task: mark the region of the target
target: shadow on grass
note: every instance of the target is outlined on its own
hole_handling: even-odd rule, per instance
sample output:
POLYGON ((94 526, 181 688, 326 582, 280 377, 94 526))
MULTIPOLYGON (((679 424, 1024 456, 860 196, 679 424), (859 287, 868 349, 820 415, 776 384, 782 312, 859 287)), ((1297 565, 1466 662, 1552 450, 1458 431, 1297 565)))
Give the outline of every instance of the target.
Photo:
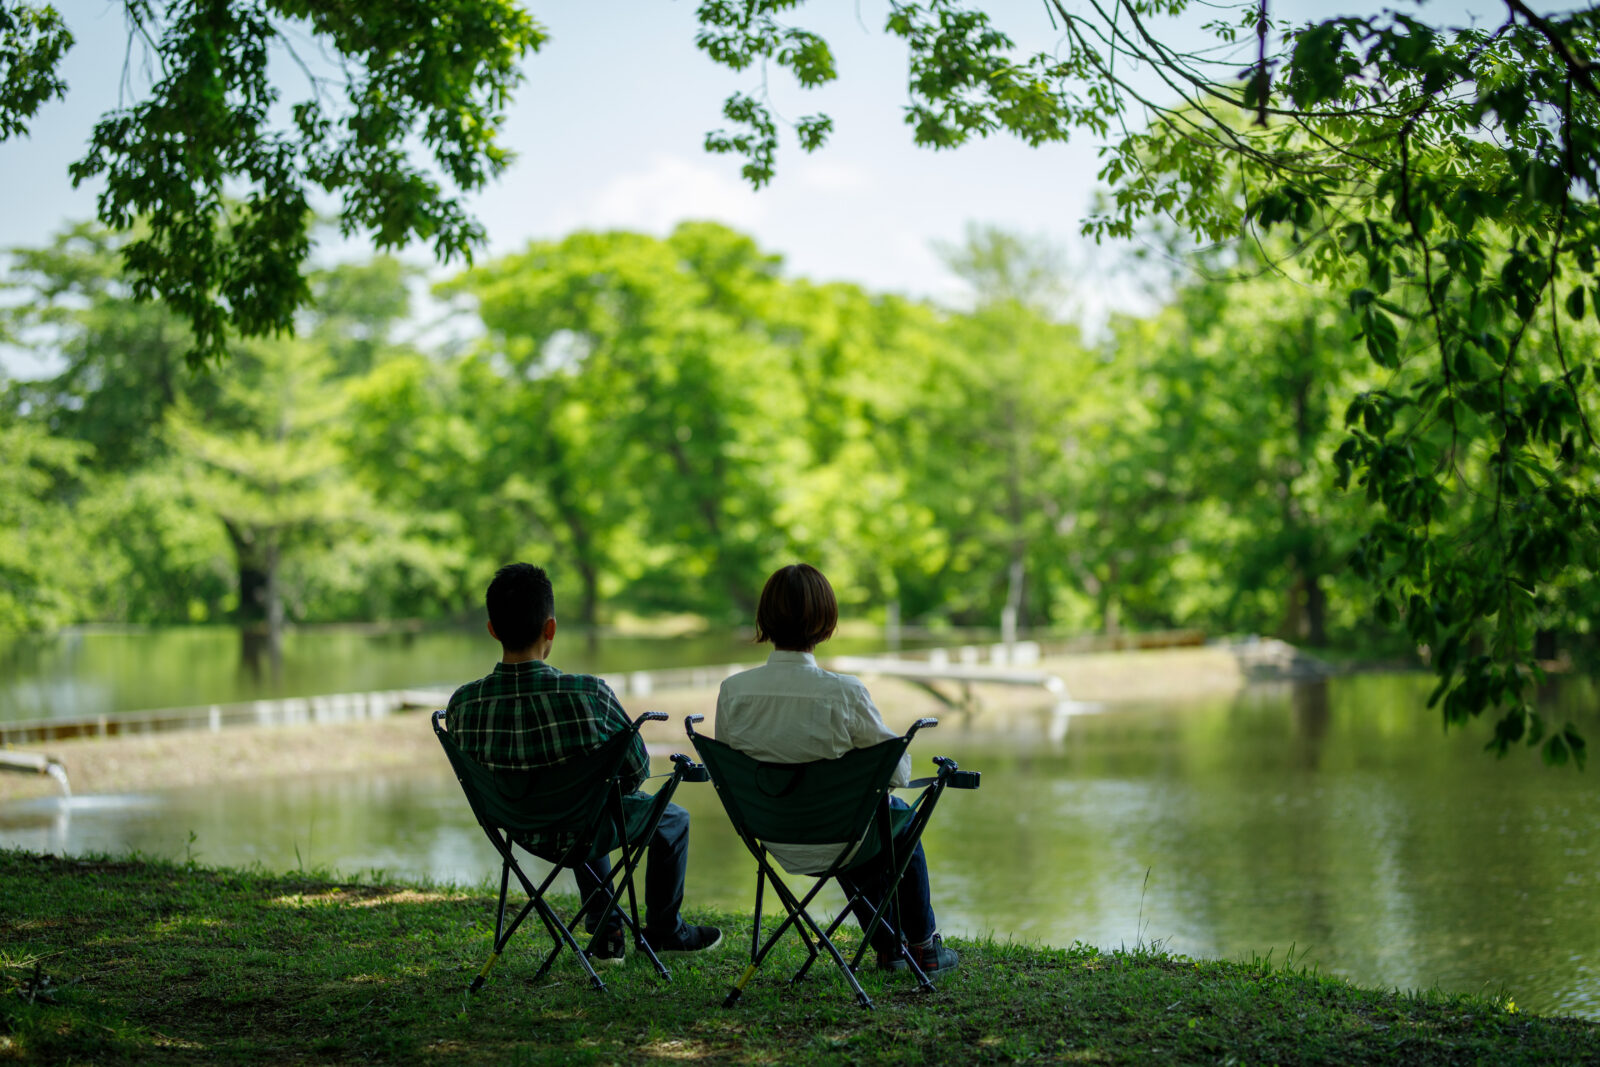
POLYGON ((1583 1021, 1523 1017, 1494 1002, 1432 994, 1408 995, 1368 991, 1294 967, 1189 960, 1152 950, 1104 953, 1082 945, 1067 950, 992 941, 958 943, 963 967, 926 995, 905 975, 866 970, 860 977, 878 1009, 864 1012, 833 968, 818 966, 799 987, 785 982, 804 955, 793 938, 762 968, 735 1009, 722 1009, 720 999, 747 963, 749 917, 701 913, 690 918, 726 927, 724 947, 710 956, 672 959, 670 984, 639 959, 602 972, 609 991, 596 994, 570 955, 537 985, 530 980, 550 942, 534 919, 519 932, 481 993, 464 992, 490 950, 495 893, 489 888, 343 881, 316 873, 283 874, 134 860, 64 859, 0 851, 0 1059, 21 1062, 554 1064, 626 1062, 793 1063, 1061 1062, 1547 1063, 1600 1060, 1600 1027, 1583 1021))

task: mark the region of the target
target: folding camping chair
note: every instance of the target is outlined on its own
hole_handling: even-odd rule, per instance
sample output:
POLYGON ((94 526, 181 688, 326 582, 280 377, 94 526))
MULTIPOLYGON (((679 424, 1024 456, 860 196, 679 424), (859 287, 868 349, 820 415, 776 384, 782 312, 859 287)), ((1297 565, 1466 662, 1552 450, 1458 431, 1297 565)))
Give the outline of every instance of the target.
MULTIPOLYGON (((937 726, 937 719, 919 719, 905 735, 828 760, 789 764, 761 762, 693 729, 703 716, 688 715, 685 728, 738 835, 758 863, 750 963, 726 997, 724 1006, 731 1007, 777 941, 792 926, 799 934, 809 954, 790 982, 802 980, 823 949, 842 971, 863 1008, 873 1005, 854 974, 880 923, 898 940, 900 932, 887 915, 916 846, 944 788, 978 788, 979 773, 960 770, 954 760, 936 756, 937 775, 909 783, 922 791, 909 809, 893 809, 889 802, 892 776, 913 737, 920 729, 937 726), (806 910, 823 886, 860 864, 885 852, 892 876, 882 901, 863 901, 874 910, 853 958, 847 963, 831 938, 860 896, 847 892, 847 904, 825 929, 806 910), (842 847, 839 856, 824 870, 809 873, 818 880, 802 898, 796 895, 778 874, 767 852, 767 844, 840 844, 860 841, 860 848, 842 847), (761 924, 764 884, 769 883, 788 915, 763 942, 761 924)), ((932 982, 902 945, 901 956, 926 990, 932 982)))
MULTIPOLYGON (((673 771, 648 805, 625 811, 620 770, 643 722, 666 720, 663 712, 646 712, 588 756, 525 772, 485 769, 464 754, 444 727, 444 710, 433 713, 433 727, 477 819, 503 860, 493 952, 467 990, 473 993, 481 987, 514 933, 531 911, 538 914, 554 944, 534 977, 535 982, 545 975, 564 946, 572 949, 597 991, 606 988, 571 930, 583 914, 609 915, 623 891, 627 891, 628 909, 619 913, 635 942, 665 980, 672 977, 643 936, 632 876, 680 781, 707 781, 706 771, 681 753, 672 755, 673 771), (621 860, 582 902, 570 923, 563 922, 544 895, 562 868, 589 864, 620 848, 621 860), (514 844, 553 865, 548 875, 536 885, 522 869, 513 851, 514 844), (506 917, 509 882, 513 873, 530 898, 507 926, 506 917)), ((606 924, 602 921, 586 946, 592 951, 606 924)))

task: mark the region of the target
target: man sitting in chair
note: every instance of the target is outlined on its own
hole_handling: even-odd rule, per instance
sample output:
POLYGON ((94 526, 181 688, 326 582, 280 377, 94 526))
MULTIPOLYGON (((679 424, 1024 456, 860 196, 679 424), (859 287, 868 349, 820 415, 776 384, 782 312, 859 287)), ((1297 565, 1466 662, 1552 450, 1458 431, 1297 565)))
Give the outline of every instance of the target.
MULTIPOLYGON (((605 681, 591 675, 565 674, 546 663, 556 630, 552 584, 542 567, 514 562, 499 569, 487 589, 488 633, 502 644, 503 655, 491 674, 456 689, 446 708, 446 728, 464 754, 482 766, 493 770, 524 770, 548 766, 591 753, 617 732, 630 728, 629 719, 605 681)), ((706 951, 719 945, 722 932, 717 927, 687 925, 680 916, 686 869, 689 815, 683 808, 669 803, 649 845, 645 884, 645 937, 659 955, 706 951)), ((592 958, 595 962, 622 963, 626 942, 620 915, 613 910, 604 920, 604 931, 592 958)), ((648 775, 648 758, 642 741, 636 739, 624 765, 634 791, 623 803, 649 804, 650 796, 636 790, 648 775)), ((574 870, 580 895, 586 899, 598 886, 597 878, 581 867, 574 870)), ((602 918, 591 908, 584 918, 590 934, 601 927, 602 918)), ((592 863, 601 879, 610 871, 607 856, 592 863)))
MULTIPOLYGON (((866 689, 856 677, 831 673, 817 666, 813 649, 832 635, 839 619, 835 595, 825 575, 803 562, 781 568, 770 577, 758 599, 755 640, 776 646, 765 665, 730 676, 722 684, 717 701, 715 737, 755 760, 794 763, 831 759, 897 736, 883 722, 866 689)), ((926 860, 919 841, 898 888, 892 914, 923 972, 932 978, 958 968, 958 953, 942 944, 932 907, 926 860)), ((825 868, 839 853, 838 845, 769 845, 769 852, 791 873, 809 873, 825 868)), ((839 875, 846 888, 880 902, 892 877, 884 854, 839 875)), ((905 969, 898 946, 879 925, 873 943, 881 969, 905 969)), ((909 784, 909 754, 894 773, 893 786, 903 787, 909 784)), ((863 927, 872 921, 871 909, 858 904, 855 915, 863 927)), ((892 807, 907 808, 905 802, 890 796, 892 807)))

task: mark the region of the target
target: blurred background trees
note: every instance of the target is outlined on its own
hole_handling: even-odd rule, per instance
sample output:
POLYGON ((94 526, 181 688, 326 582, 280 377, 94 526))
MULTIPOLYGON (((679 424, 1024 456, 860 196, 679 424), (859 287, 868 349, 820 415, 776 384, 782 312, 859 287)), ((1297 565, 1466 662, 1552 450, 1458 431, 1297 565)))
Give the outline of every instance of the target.
POLYGON ((1121 317, 1093 341, 1062 319, 1070 282, 1050 250, 1018 235, 978 227, 944 255, 972 292, 959 309, 785 276, 780 259, 724 225, 687 222, 667 237, 581 232, 476 266, 440 287, 477 336, 463 351, 434 351, 399 336, 410 315, 410 273, 385 257, 314 274, 315 302, 296 338, 240 343, 222 372, 188 367, 184 328, 158 305, 134 302, 118 266, 115 239, 88 225, 16 256, 6 333, 60 369, 45 379, 7 383, 0 426, 7 453, 0 624, 19 631, 82 621, 161 623, 234 620, 269 653, 283 622, 447 618, 474 613, 487 573, 512 557, 550 563, 569 623, 597 627, 624 616, 691 615, 710 627, 747 623, 763 575, 792 558, 813 559, 834 577, 848 615, 922 625, 1081 633, 1176 627, 1274 634, 1312 645, 1382 643, 1384 633, 1348 565, 1361 501, 1335 486, 1345 397, 1370 373, 1349 307, 1258 263, 1228 262, 1229 278, 1194 273, 1147 315, 1121 317))

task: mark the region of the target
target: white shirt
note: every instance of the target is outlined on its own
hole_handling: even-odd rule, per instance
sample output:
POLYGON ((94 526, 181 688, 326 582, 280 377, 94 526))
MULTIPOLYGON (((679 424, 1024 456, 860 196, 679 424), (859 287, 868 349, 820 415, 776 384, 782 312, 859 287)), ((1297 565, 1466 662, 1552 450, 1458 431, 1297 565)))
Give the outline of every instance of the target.
MULTIPOLYGON (((836 674, 819 668, 812 653, 775 650, 764 666, 735 674, 723 681, 718 696, 715 726, 715 738, 750 757, 766 762, 797 763, 836 758, 856 748, 863 748, 900 736, 887 728, 863 684, 854 676, 836 674)), ((854 846, 854 842, 814 845, 768 845, 769 852, 791 873, 814 873, 826 869, 844 848, 854 846)), ((896 788, 910 783, 910 753, 902 759, 891 780, 896 788)))

